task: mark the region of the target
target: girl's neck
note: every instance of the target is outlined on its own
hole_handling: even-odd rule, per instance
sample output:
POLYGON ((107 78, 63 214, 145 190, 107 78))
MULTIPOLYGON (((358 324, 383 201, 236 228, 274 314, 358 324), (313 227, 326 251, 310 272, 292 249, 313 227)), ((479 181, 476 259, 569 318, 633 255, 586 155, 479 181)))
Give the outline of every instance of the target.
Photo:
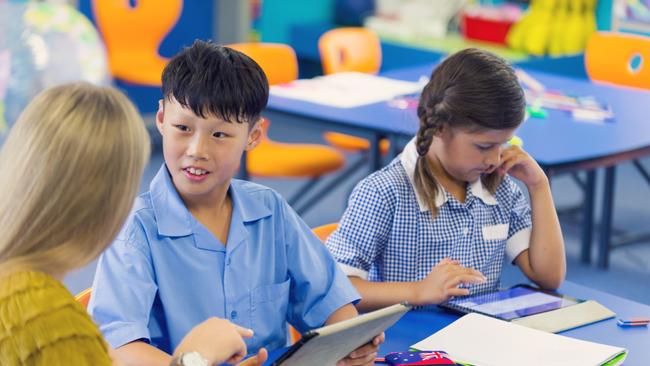
POLYGON ((459 201, 464 203, 466 196, 466 192, 467 182, 457 179, 448 173, 437 157, 435 156, 427 156, 427 162, 430 166, 438 182, 442 187, 459 201))

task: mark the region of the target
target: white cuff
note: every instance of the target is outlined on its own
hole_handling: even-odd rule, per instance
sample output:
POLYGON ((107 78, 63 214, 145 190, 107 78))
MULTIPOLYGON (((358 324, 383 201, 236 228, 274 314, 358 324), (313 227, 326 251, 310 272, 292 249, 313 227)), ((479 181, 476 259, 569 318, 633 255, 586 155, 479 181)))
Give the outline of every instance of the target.
POLYGON ((368 278, 369 273, 368 272, 358 268, 344 264, 339 262, 338 264, 341 269, 347 276, 358 277, 364 280, 367 280, 368 278))
POLYGON ((513 262, 520 253, 529 248, 532 229, 530 226, 519 231, 513 235, 507 240, 506 245, 506 254, 511 263, 513 262))

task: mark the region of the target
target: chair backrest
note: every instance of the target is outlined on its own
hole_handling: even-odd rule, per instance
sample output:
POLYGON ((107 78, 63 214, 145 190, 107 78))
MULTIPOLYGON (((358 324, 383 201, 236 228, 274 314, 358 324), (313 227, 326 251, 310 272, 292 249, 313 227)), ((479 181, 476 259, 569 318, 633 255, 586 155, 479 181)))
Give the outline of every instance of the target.
POLYGON ((84 308, 87 308, 91 297, 92 292, 92 288, 87 288, 75 296, 75 299, 80 303, 81 303, 84 308))
POLYGON ((329 74, 341 72, 351 72, 378 73, 382 60, 381 47, 379 39, 375 33, 368 29, 360 27, 346 27, 329 30, 320 37, 318 44, 324 74, 329 74))
POLYGON ((650 89, 650 37, 638 35, 609 32, 596 32, 590 37, 585 50, 585 67, 590 80, 645 89, 650 89))
POLYGON ((158 54, 158 50, 164 38, 172 29, 179 19, 182 10, 183 0, 137 0, 135 6, 131 7, 128 0, 92 0, 92 8, 96 23, 101 33, 107 49, 110 68, 114 76, 129 82, 155 86, 160 85, 160 76, 168 60, 158 54))
POLYGON ((332 223, 324 225, 312 229, 313 233, 322 241, 325 242, 331 233, 337 229, 338 225, 338 223, 332 223))
POLYGON ((298 62, 295 52, 292 47, 285 44, 273 43, 238 43, 228 45, 228 47, 244 53, 258 63, 266 75, 270 85, 286 83, 290 82, 298 78, 298 62))

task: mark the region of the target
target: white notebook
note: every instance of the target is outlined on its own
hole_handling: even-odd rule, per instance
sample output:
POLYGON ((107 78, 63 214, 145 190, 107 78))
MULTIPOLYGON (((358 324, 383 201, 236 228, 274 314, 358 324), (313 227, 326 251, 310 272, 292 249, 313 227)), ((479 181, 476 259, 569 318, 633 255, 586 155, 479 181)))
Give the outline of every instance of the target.
POLYGON ((429 337, 411 346, 418 350, 442 350, 448 353, 453 360, 478 366, 549 366, 595 366, 604 365, 613 366, 622 364, 627 354, 627 350, 623 348, 590 342, 550 333, 526 327, 476 313, 471 313, 466 315, 429 337))
POLYGON ((390 100, 398 96, 420 92, 424 85, 418 82, 411 82, 399 80, 358 72, 346 72, 308 79, 297 80, 287 84, 273 85, 269 92, 275 96, 300 100, 332 107, 345 108, 352 108, 390 100))

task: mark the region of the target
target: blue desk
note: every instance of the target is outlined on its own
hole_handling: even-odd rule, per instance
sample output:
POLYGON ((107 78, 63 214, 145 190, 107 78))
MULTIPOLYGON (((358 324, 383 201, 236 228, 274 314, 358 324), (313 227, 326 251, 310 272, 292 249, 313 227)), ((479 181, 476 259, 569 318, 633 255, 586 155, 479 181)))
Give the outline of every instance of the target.
MULTIPOLYGON (((604 205, 600 230, 599 265, 607 267, 607 253, 610 247, 611 215, 613 197, 614 165, 650 154, 650 92, 597 84, 585 80, 568 78, 539 72, 528 72, 550 89, 555 89, 571 95, 584 96, 593 96, 599 101, 611 105, 615 115, 615 123, 596 124, 576 121, 564 111, 550 110, 546 119, 531 118, 521 126, 517 133, 523 140, 525 149, 536 159, 549 176, 566 172, 587 171, 587 177, 582 186, 585 192, 582 256, 584 262, 589 262, 592 238, 595 177, 595 168, 607 168, 603 201, 604 205)), ((391 107, 385 102, 347 109, 336 108, 290 99, 271 96, 264 115, 272 120, 281 119, 299 123, 319 123, 327 128, 364 135, 370 139, 373 147, 371 163, 374 171, 383 165, 377 142, 381 138, 390 138, 395 142, 412 136, 417 132, 418 124, 415 110, 402 110, 391 107)), ((382 75, 398 79, 416 81, 423 75, 429 76, 435 64, 390 71, 382 75)), ((397 152, 398 143, 392 143, 393 154, 397 152)))
MULTIPOLYGON (((648 365, 650 358, 650 329, 645 327, 631 328, 622 328, 617 326, 615 318, 603 321, 560 333, 578 339, 618 346, 626 348, 629 352, 625 365, 635 366, 648 365)), ((397 323, 386 331, 386 341, 379 350, 382 355, 390 352, 408 350, 409 346, 425 338, 441 329, 458 318, 458 316, 447 312, 434 310, 429 312, 419 311, 412 311, 408 313, 397 323)), ((616 313, 617 317, 650 316, 650 306, 644 305, 566 281, 559 291, 579 298, 596 300, 616 313)), ((273 352, 270 357, 277 357, 280 352, 273 352)))

